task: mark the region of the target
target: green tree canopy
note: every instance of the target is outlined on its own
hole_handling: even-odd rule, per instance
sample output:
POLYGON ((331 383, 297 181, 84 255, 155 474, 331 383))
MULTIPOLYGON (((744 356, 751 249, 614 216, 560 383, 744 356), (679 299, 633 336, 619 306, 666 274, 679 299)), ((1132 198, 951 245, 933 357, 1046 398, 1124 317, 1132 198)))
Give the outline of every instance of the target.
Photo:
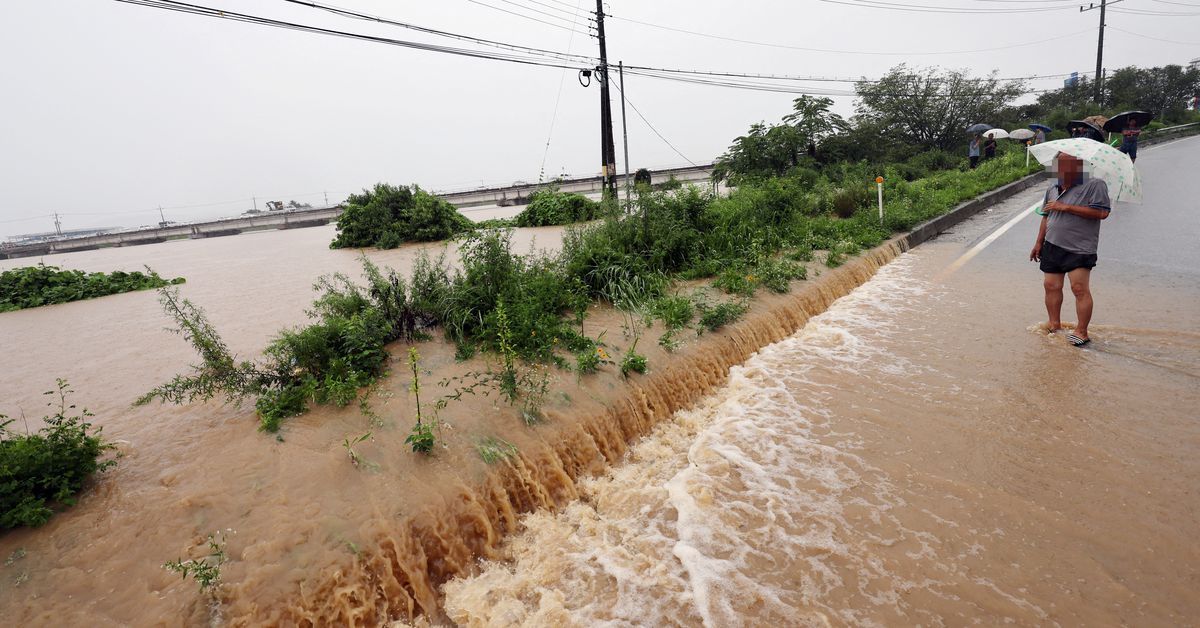
POLYGON ((923 147, 951 149, 963 144, 965 128, 979 122, 994 124, 1002 110, 1025 92, 1021 81, 1000 81, 994 72, 983 78, 973 78, 964 71, 933 68, 912 69, 902 64, 893 68, 877 82, 861 81, 855 85, 859 98, 855 109, 861 118, 891 132, 904 135, 923 147))

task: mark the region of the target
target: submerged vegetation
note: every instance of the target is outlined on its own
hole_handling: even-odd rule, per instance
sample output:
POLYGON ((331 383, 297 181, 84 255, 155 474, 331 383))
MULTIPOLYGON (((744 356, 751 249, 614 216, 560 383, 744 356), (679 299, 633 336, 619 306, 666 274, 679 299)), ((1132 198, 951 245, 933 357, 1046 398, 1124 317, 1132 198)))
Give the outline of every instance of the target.
MULTIPOLYGON (((452 269, 443 257, 420 256, 408 278, 362 259, 365 286, 338 274, 318 280, 310 325, 281 331, 259 361, 240 361, 233 356, 199 309, 168 288, 162 291, 162 302, 180 332, 202 357, 190 374, 179 376, 141 397, 140 404, 155 399, 176 403, 223 396, 228 402, 254 398, 263 431, 277 432, 283 419, 305 412, 311 403, 351 404, 389 367, 387 344, 397 340, 417 343, 437 329, 456 345, 462 359, 482 351, 499 359, 498 369, 481 373, 457 395, 480 386, 495 389, 530 425, 541 420, 540 405, 549 387, 551 367, 569 368, 584 376, 611 365, 623 375, 644 372, 649 367, 634 342, 612 351, 603 340, 582 333, 591 304, 601 301, 663 321, 670 336, 658 342, 669 349, 679 344, 674 332, 698 317, 697 332, 715 332, 741 318, 758 288, 786 293, 792 281, 807 277, 804 261, 820 250, 830 266, 964 200, 1028 174, 1022 154, 1009 151, 971 171, 949 170, 909 182, 885 169, 894 180, 885 193, 887 212, 882 223, 868 204, 839 209, 837 200, 854 185, 866 189, 876 171, 863 164, 844 164, 835 179, 806 170, 758 182, 747 182, 722 198, 689 187, 675 192, 643 192, 635 213, 610 215, 598 224, 568 228, 560 254, 514 254, 509 230, 477 229, 461 237, 458 268, 452 269), (675 281, 708 278, 731 297, 667 296, 675 281)), ((432 422, 420 418, 408 443, 422 453, 433 450, 432 422)))
POLYGON ((351 196, 346 200, 344 209, 337 222, 338 234, 331 244, 331 248, 364 247, 395 248, 406 242, 431 241, 445 239, 472 228, 471 222, 452 205, 416 186, 396 186, 380 183, 373 188, 351 196))
POLYGON ((184 283, 184 278, 164 279, 148 268, 146 273, 117 271, 110 273, 95 272, 87 273, 77 270, 64 270, 58 267, 39 264, 35 266, 16 268, 0 272, 0 312, 4 312, 87 299, 126 292, 158 288, 169 285, 184 283))
POLYGON ((88 419, 93 415, 85 409, 75 411, 76 406, 68 403, 68 395, 72 393, 65 381, 60 379, 55 390, 43 393, 56 399, 47 405, 56 408, 54 414, 43 418, 45 426, 35 432, 17 433, 10 428, 14 421, 0 414, 0 529, 22 526, 41 526, 54 515, 54 506, 72 506, 85 482, 97 471, 102 471, 115 464, 114 460, 100 461, 101 456, 113 447, 101 438, 101 428, 93 428, 88 419))
MULTIPOLYGON (((806 279, 813 259, 835 268, 850 257, 974 197, 1041 168, 1027 165, 1019 145, 1002 144, 997 156, 969 170, 965 159, 929 146, 908 152, 900 160, 849 159, 842 143, 875 118, 862 113, 848 122, 830 113, 827 99, 799 98, 780 132, 764 127, 736 140, 716 170, 734 186, 725 197, 693 187, 661 192, 643 184, 629 212, 601 211, 602 205, 555 189, 540 190, 514 224, 541 225, 600 220, 567 228, 559 253, 514 254, 510 230, 498 224, 472 225, 449 205, 416 188, 380 185, 349 200, 334 246, 392 246, 405 241, 458 237, 458 264, 422 255, 407 278, 362 259, 365 286, 340 275, 320 279, 309 326, 281 331, 258 361, 237 361, 197 307, 164 289, 162 303, 202 359, 191 371, 146 394, 139 402, 157 399, 177 403, 220 396, 231 402, 253 397, 263 430, 276 432, 284 419, 304 412, 312 402, 345 406, 357 399, 363 408, 370 390, 392 359, 385 345, 397 340, 413 343, 428 339, 436 329, 457 346, 456 358, 466 360, 483 353, 490 366, 441 384, 451 392, 435 403, 437 411, 466 394, 495 392, 529 424, 539 423, 554 369, 571 370, 580 378, 606 369, 627 377, 650 369, 646 357, 636 351, 641 331, 634 322, 661 320, 665 329, 657 343, 671 351, 681 344, 679 332, 690 325, 699 334, 717 332, 741 318, 760 288, 785 294, 793 281, 806 279), (614 305, 626 319, 624 343, 619 347, 585 333, 585 321, 594 303, 614 305), (679 293, 680 282, 705 280, 721 292, 679 293), (885 177, 883 219, 875 207, 874 178, 885 177)), ((417 420, 408 441, 415 452, 433 452, 435 422, 424 415, 418 398, 417 420)), ((421 393, 416 351, 409 358, 415 394, 421 393)), ((886 94, 876 94, 879 108, 887 106, 886 94)))
POLYGON ((577 193, 564 193, 553 187, 540 189, 532 194, 528 206, 514 218, 513 224, 518 227, 531 227, 569 224, 594 220, 599 216, 602 204, 577 193))

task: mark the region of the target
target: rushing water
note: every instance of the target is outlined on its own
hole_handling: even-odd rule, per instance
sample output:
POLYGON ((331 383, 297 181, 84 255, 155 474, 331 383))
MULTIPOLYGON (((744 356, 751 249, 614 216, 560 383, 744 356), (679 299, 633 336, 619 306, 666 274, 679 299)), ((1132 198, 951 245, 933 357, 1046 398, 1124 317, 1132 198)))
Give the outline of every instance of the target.
MULTIPOLYGON (((447 614, 462 625, 613 626, 656 625, 887 625, 995 623, 1082 625, 1187 625, 1200 620, 1198 525, 1200 472, 1200 366, 1200 287, 1189 276, 1115 267, 1119 246, 1096 273, 1097 315, 1092 348, 1082 351, 1041 332, 1040 274, 1021 258, 1032 239, 1032 220, 948 279, 942 272, 966 248, 1033 200, 1033 191, 896 260, 789 339, 766 348, 732 372, 729 383, 696 407, 661 425, 608 474, 581 483, 581 500, 557 513, 536 513, 505 549, 508 560, 486 564, 480 574, 445 586, 447 614)), ((1120 238, 1121 227, 1106 226, 1110 238, 1120 238)))
MULTIPOLYGON (((1200 403, 1200 286, 1187 251, 1172 250, 1170 264, 1158 264, 1154 251, 1123 261, 1117 248, 1097 270, 1095 344, 1082 352, 1040 332, 1040 275, 1023 259, 1031 236, 1028 220, 953 275, 942 276, 954 258, 1037 196, 1033 190, 898 259, 791 337, 759 352, 702 402, 660 424, 608 472, 573 485, 560 465, 526 466, 531 486, 580 499, 526 516, 499 559, 444 587, 446 617, 468 625, 884 625, 984 623, 1186 625, 1200 617, 1200 552, 1193 538, 1200 513, 1197 408, 1200 403)), ((355 409, 320 408, 291 422, 281 444, 253 432, 252 409, 205 404, 129 408, 129 401, 194 360, 184 342, 161 330, 166 323, 152 293, 135 293, 0 315, 0 345, 4 353, 0 412, 37 418, 55 377, 67 377, 125 456, 75 507, 43 528, 0 535, 0 622, 33 625, 201 624, 214 618, 195 589, 160 569, 218 528, 233 527, 224 606, 228 615, 269 623, 373 616, 361 594, 421 595, 380 577, 420 550, 395 530, 416 503, 487 501, 467 490, 431 495, 429 487, 473 469, 467 421, 452 425, 461 442, 426 464, 396 453, 404 431, 388 428, 360 447, 371 472, 347 464, 342 438, 368 429, 355 409)), ((315 278, 333 271, 357 274, 356 252, 327 250, 331 227, 78 253, 44 261, 87 270, 138 269, 144 262, 165 276, 187 276, 183 294, 204 307, 236 353, 254 356, 279 328, 301 322, 315 278)), ((435 541, 496 532, 478 520, 437 521, 426 532, 435 541)), ((379 410, 405 418, 404 378, 391 377, 379 410)), ((430 245, 370 254, 375 261, 401 269, 430 245)), ((513 423, 511 437, 531 456, 555 422, 538 432, 513 423)), ((558 229, 521 230, 516 248, 557 245, 558 229)), ((616 384, 598 380, 570 410, 595 409, 616 384)), ((453 356, 429 347, 429 368, 453 368, 453 356)), ((1105 238, 1142 223, 1132 222, 1105 225, 1105 238)), ((597 447, 595 434, 579 434, 577 445, 597 447)), ((481 538, 463 538, 460 547, 484 548, 481 538)), ((436 563, 470 561, 464 552, 436 563)), ((529 503, 565 501, 541 494, 529 503)))

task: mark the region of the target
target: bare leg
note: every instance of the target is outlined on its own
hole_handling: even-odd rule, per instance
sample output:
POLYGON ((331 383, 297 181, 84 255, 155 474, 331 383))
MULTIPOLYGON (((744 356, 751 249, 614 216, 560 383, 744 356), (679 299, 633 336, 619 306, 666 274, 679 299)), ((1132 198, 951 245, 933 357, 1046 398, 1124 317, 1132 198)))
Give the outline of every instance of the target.
POLYGON ((1063 301, 1064 274, 1044 273, 1045 303, 1048 315, 1047 329, 1051 332, 1061 329, 1061 309, 1063 301))
POLYGON ((1090 290, 1090 269, 1078 268, 1068 273, 1072 292, 1075 297, 1075 302, 1078 321, 1074 333, 1081 338, 1088 338, 1088 327, 1093 311, 1093 300, 1090 290))

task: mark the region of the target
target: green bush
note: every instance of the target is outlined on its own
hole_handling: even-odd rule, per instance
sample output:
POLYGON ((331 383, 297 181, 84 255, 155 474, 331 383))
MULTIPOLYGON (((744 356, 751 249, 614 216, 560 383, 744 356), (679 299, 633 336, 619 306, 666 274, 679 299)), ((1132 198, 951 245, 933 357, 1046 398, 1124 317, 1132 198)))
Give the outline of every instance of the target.
POLYGON ((408 187, 379 183, 371 190, 364 190, 362 194, 351 195, 345 202, 343 212, 337 222, 338 234, 331 244, 330 248, 364 247, 394 248, 406 242, 442 240, 473 228, 473 224, 452 205, 424 191, 415 185, 408 187))
POLYGON ((712 306, 702 306, 699 324, 710 332, 716 330, 741 318, 748 310, 748 306, 743 302, 727 302, 712 306))
POLYGON ((663 321, 664 325, 670 330, 678 329, 687 326, 693 319, 695 315, 695 308, 691 300, 685 297, 676 295, 660 297, 649 304, 649 311, 652 316, 663 321))
POLYGON ((185 283, 183 278, 164 279, 148 268, 146 273, 117 271, 108 274, 99 272, 87 273, 77 270, 63 270, 55 266, 47 266, 40 263, 36 266, 9 269, 0 273, 0 312, 4 312, 53 304, 68 302, 133 291, 159 288, 165 286, 185 283))
POLYGON ((557 188, 550 187, 538 190, 531 195, 529 204, 513 221, 517 227, 532 227, 560 225, 589 221, 596 218, 601 204, 591 200, 580 194, 560 192, 557 188))
POLYGON ((93 428, 88 419, 93 415, 85 409, 73 413, 75 405, 68 405, 67 395, 71 393, 66 382, 60 379, 55 390, 44 394, 57 396, 57 408, 54 414, 44 418, 45 426, 32 434, 17 434, 8 428, 14 422, 0 414, 0 528, 12 528, 20 526, 41 526, 53 516, 55 506, 75 504, 78 493, 91 475, 112 465, 115 461, 100 461, 100 457, 113 446, 103 441, 100 434, 102 428, 93 428))

